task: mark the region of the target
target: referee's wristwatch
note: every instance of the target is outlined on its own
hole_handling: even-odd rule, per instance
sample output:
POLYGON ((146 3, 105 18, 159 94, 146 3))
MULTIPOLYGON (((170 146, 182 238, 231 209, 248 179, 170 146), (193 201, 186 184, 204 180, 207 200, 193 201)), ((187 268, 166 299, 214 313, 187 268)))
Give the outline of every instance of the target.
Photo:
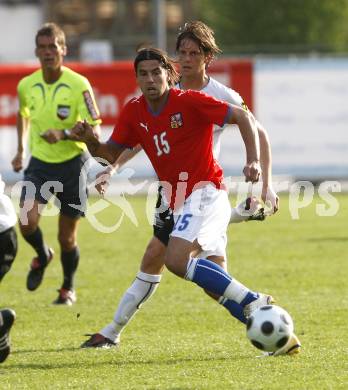
POLYGON ((63 132, 63 140, 68 140, 70 138, 71 132, 69 129, 64 129, 63 132))

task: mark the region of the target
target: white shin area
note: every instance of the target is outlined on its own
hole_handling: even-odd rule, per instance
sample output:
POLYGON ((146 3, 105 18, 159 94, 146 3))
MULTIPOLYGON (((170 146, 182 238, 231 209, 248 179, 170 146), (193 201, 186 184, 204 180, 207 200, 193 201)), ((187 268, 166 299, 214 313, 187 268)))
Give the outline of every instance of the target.
POLYGON ((135 279, 132 284, 124 294, 115 313, 113 321, 101 330, 99 333, 113 341, 119 340, 119 335, 144 302, 148 300, 155 292, 161 279, 162 275, 155 275, 149 274, 139 271, 135 279))
POLYGON ((230 283, 227 287, 223 295, 225 298, 233 300, 238 303, 241 303, 242 301, 246 296, 250 290, 245 286, 235 279, 232 279, 230 283))

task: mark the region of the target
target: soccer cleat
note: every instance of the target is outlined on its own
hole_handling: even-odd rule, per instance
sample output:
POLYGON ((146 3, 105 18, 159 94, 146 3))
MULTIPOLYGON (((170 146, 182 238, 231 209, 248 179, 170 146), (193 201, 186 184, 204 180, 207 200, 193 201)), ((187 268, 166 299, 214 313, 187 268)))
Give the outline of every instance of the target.
POLYGON ((285 345, 285 346, 274 352, 272 356, 289 355, 295 355, 299 353, 300 353, 301 345, 300 341, 297 336, 293 333, 289 340, 285 345))
POLYGON ((10 342, 9 333, 12 326, 16 317, 16 316, 15 312, 11 309, 2 309, 4 310, 0 310, 0 363, 4 362, 10 353, 10 342))
POLYGON ((261 205, 261 202, 255 197, 249 197, 244 201, 242 202, 234 208, 232 208, 231 212, 230 223, 239 223, 245 221, 263 221, 266 217, 264 213, 264 209, 261 205))
POLYGON ((47 249, 49 253, 46 266, 42 266, 39 261, 38 257, 33 258, 31 263, 30 270, 27 276, 27 288, 29 291, 33 291, 37 289, 40 285, 42 281, 45 270, 48 265, 52 260, 53 258, 54 252, 52 248, 47 249))
POLYGON ((89 336, 89 339, 82 343, 80 347, 83 348, 100 348, 107 349, 111 348, 116 347, 119 345, 120 341, 119 337, 115 342, 105 337, 99 333, 94 333, 96 334, 87 334, 84 336, 89 336))
POLYGON ((260 293, 258 298, 247 305, 245 306, 243 311, 246 318, 249 318, 253 311, 263 306, 270 305, 274 303, 275 303, 275 301, 271 295, 268 295, 260 293))
POLYGON ((267 357, 271 356, 275 357, 283 355, 287 355, 292 356, 299 354, 301 351, 301 344, 297 336, 293 333, 289 340, 288 341, 283 347, 278 350, 274 352, 264 352, 262 357, 267 357))
POLYGON ((77 300, 76 294, 74 290, 71 290, 62 288, 56 291, 60 292, 59 293, 58 297, 53 303, 53 304, 62 305, 66 305, 70 306, 74 304, 77 300))
POLYGON ((264 221, 266 217, 266 215, 264 213, 264 208, 259 208, 254 214, 249 217, 246 221, 264 221))

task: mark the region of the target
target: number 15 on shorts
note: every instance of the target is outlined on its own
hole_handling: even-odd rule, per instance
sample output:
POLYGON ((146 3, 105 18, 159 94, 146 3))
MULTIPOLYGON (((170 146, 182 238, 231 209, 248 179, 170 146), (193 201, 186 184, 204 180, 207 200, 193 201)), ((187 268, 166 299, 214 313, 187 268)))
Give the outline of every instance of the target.
POLYGON ((183 214, 185 215, 180 215, 175 223, 174 228, 173 226, 173 231, 178 230, 178 231, 182 231, 186 230, 193 215, 191 214, 183 214))

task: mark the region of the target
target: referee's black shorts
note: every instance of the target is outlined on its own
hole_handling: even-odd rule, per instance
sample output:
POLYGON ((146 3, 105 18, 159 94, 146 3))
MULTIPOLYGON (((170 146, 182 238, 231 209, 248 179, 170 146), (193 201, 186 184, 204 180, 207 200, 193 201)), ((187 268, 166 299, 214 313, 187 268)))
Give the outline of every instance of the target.
POLYGON ((24 173, 24 183, 21 194, 21 204, 25 200, 34 199, 45 205, 54 194, 59 201, 60 213, 68 216, 72 218, 77 218, 84 215, 86 207, 86 202, 88 193, 87 188, 87 173, 82 168, 88 157, 86 153, 83 153, 70 160, 60 163, 50 163, 44 162, 34 157, 31 157, 29 164, 24 173))

